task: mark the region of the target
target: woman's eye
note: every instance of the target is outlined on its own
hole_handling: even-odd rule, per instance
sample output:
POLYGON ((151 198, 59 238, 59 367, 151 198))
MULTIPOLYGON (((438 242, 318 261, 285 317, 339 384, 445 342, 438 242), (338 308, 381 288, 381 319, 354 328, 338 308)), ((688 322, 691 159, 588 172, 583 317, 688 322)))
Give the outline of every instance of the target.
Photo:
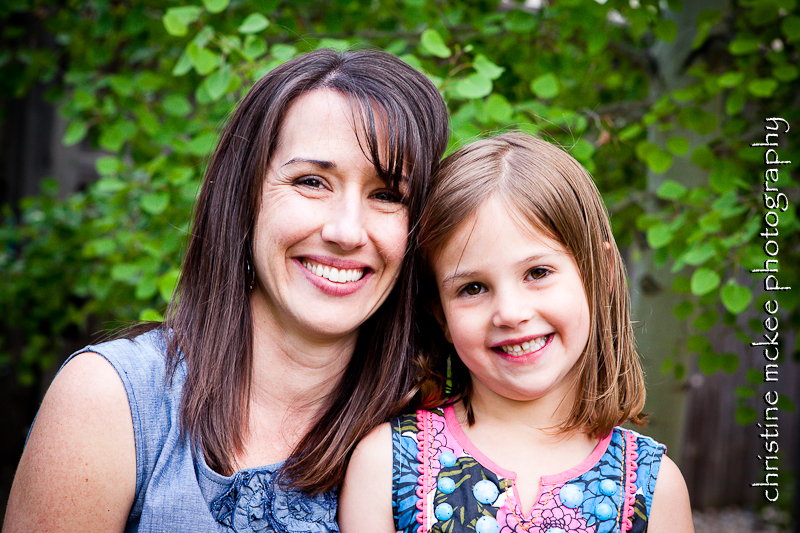
POLYGON ((480 294, 483 290, 483 286, 478 283, 474 282, 466 285, 461 289, 463 293, 470 296, 474 296, 480 294))
POLYGON ((550 270, 542 267, 535 267, 529 271, 530 277, 536 280, 541 279, 545 277, 550 274, 550 270))
POLYGON ((372 194, 374 198, 380 201, 394 203, 400 203, 404 201, 404 198, 399 192, 388 189, 383 189, 372 194))
POLYGON ((318 189, 324 188, 324 185, 321 179, 316 177, 310 176, 305 176, 300 178, 295 181, 295 184, 311 188, 318 189))

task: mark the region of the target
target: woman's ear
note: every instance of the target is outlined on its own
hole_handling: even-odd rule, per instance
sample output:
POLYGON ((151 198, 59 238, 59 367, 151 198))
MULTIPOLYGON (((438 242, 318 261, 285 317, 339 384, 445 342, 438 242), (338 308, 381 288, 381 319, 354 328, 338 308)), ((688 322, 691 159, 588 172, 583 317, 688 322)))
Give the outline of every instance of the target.
POLYGON ((440 300, 436 298, 429 304, 428 308, 429 312, 433 315, 442 330, 447 341, 452 344, 452 340, 447 323, 440 300))

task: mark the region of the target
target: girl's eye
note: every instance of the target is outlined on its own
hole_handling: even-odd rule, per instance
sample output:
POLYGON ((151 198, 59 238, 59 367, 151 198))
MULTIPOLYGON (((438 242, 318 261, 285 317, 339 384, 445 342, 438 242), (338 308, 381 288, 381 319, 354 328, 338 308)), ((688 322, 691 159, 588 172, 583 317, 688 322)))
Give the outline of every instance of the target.
POLYGON ((541 279, 545 277, 551 273, 549 269, 542 267, 535 267, 529 271, 529 274, 532 279, 537 280, 541 279))
POLYGON ((401 203, 404 201, 404 197, 398 192, 390 189, 383 189, 374 193, 372 197, 380 201, 392 203, 401 203))
POLYGON ((474 296, 480 294, 483 290, 483 286, 479 283, 473 282, 464 286, 461 290, 462 293, 470 296, 474 296))

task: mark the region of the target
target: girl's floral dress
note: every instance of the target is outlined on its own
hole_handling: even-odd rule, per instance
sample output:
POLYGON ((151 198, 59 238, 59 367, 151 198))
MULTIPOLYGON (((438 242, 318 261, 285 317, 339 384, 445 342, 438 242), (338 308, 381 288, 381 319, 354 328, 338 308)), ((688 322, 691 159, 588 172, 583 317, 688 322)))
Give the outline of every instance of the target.
POLYGON ((633 431, 617 427, 599 443, 591 455, 579 465, 559 474, 542 477, 536 502, 528 514, 520 509, 515 484, 516 474, 496 465, 473 446, 462 431, 452 407, 401 416, 392 422, 393 462, 393 506, 395 526, 400 533, 454 533, 465 532, 488 533, 602 533, 615 532, 640 533, 646 531, 648 516, 664 446, 633 431))

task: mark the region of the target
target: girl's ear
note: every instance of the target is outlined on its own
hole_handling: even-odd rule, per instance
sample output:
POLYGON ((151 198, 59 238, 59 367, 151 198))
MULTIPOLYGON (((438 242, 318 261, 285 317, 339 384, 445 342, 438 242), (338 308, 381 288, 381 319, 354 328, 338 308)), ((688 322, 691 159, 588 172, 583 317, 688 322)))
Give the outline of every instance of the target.
POLYGON ((447 341, 452 344, 452 340, 447 323, 443 310, 441 303, 438 297, 430 303, 428 307, 429 311, 434 317, 438 323, 442 330, 447 341))

